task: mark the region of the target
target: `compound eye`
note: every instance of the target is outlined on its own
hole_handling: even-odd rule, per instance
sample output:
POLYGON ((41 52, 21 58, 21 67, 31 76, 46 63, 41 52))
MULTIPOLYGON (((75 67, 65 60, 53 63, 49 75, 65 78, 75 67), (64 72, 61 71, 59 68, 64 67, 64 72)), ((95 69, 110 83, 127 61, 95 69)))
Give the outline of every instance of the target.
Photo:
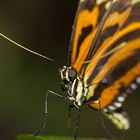
POLYGON ((69 83, 65 80, 63 81, 62 81, 61 85, 61 89, 64 91, 68 90, 69 85, 68 87, 69 83))
POLYGON ((72 81, 77 77, 77 73, 76 70, 72 69, 69 69, 68 73, 70 81, 72 81))

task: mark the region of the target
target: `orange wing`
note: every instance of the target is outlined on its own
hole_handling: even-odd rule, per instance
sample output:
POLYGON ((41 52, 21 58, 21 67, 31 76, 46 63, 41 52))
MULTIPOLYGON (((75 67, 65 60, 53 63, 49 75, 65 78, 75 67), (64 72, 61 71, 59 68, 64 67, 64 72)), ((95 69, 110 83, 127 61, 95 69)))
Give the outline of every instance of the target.
MULTIPOLYGON (((84 77, 86 77, 88 85, 95 85, 91 86, 95 92, 86 100, 91 101, 95 97, 99 99, 101 104, 101 109, 106 108, 110 108, 114 109, 118 108, 122 106, 122 102, 118 99, 122 97, 123 102, 127 94, 125 92, 129 92, 136 88, 138 83, 135 79, 138 79, 140 75, 140 10, 139 12, 140 6, 140 1, 138 0, 134 3, 129 0, 127 2, 124 0, 118 0, 114 8, 108 17, 102 31, 98 44, 100 44, 98 48, 93 55, 90 56, 90 62, 86 65, 85 69, 84 77), (113 34, 110 36, 106 36, 106 28, 110 33, 112 28, 113 34), (122 11, 117 12, 117 8, 122 11), (104 35, 105 39, 102 39, 104 35), (109 29, 107 27, 108 25, 109 29)), ((99 105, 91 104, 90 106, 94 108, 99 109, 99 105)))
MULTIPOLYGON (((140 59, 140 0, 111 0, 80 0, 78 9, 74 25, 73 32, 70 44, 69 55, 69 65, 75 68, 83 80, 89 88, 89 92, 86 102, 89 103, 96 100, 100 100, 101 104, 101 109, 103 109, 116 102, 115 102, 120 95, 126 96, 125 92, 132 87, 136 87, 136 80, 140 74, 140 65, 139 67, 140 59), (101 28, 102 19, 106 19, 104 23, 101 28), (108 12, 107 18, 104 18, 107 12, 108 12), (99 29, 101 31, 98 33, 99 29), (109 13, 109 9, 111 9, 109 13)), ((99 109, 99 105, 94 104, 90 104, 90 106, 96 109, 99 109)), ((116 108, 120 106, 119 102, 116 108)))
POLYGON ((80 0, 76 16, 73 28, 73 30, 70 44, 69 51, 69 65, 70 65, 76 69, 79 73, 82 66, 82 64, 85 60, 90 50, 92 42, 96 33, 99 22, 103 16, 103 13, 107 10, 102 6, 107 2, 104 0, 104 1, 100 3, 100 7, 96 0, 80 0), (99 12, 103 11, 102 12, 102 13, 99 12))

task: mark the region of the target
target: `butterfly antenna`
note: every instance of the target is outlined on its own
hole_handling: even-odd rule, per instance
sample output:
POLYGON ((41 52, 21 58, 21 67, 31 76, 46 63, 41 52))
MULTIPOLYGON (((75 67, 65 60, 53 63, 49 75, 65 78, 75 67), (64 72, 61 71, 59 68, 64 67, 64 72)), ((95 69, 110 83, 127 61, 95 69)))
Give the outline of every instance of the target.
POLYGON ((36 52, 25 47, 14 41, 8 37, 1 33, 0 32, 0 36, 4 38, 10 42, 16 45, 16 46, 29 52, 42 58, 52 61, 54 61, 54 60, 50 58, 36 52))

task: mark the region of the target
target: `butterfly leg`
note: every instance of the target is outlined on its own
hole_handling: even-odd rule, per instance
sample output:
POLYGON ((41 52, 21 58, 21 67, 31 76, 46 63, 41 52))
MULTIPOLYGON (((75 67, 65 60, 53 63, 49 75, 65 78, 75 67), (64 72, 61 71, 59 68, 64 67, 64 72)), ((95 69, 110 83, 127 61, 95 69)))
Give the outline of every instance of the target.
POLYGON ((80 122, 80 116, 81 112, 80 108, 78 108, 77 121, 76 126, 74 132, 74 140, 76 140, 79 128, 80 122))
POLYGON ((73 105, 69 105, 68 108, 68 125, 69 135, 71 135, 71 112, 73 108, 74 108, 76 107, 72 104, 73 105))
POLYGON ((63 100, 68 100, 68 98, 54 92, 50 90, 48 90, 46 94, 45 102, 45 106, 44 119, 42 124, 40 128, 34 135, 35 136, 39 135, 44 129, 46 125, 47 116, 48 114, 48 95, 50 94, 55 96, 63 100))

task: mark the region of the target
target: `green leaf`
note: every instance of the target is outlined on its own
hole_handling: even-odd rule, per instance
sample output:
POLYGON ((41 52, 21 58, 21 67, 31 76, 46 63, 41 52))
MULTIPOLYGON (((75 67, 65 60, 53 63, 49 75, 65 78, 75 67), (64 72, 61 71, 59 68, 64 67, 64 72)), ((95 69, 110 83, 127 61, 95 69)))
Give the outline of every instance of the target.
MULTIPOLYGON (((36 136, 34 137, 33 135, 29 134, 25 134, 21 135, 18 135, 16 140, 73 140, 75 139, 71 137, 67 137, 55 136, 36 136)), ((100 138, 77 138, 77 140, 106 140, 108 139, 100 138)))

